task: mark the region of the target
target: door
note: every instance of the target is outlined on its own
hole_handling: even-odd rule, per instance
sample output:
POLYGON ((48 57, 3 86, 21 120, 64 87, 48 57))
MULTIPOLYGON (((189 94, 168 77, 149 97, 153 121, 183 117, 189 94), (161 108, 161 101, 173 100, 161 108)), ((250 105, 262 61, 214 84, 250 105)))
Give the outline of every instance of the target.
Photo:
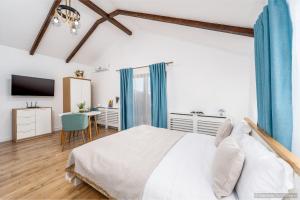
POLYGON ((40 109, 36 109, 36 135, 40 135, 47 134, 52 132, 52 128, 51 112, 51 108, 38 108, 40 109))

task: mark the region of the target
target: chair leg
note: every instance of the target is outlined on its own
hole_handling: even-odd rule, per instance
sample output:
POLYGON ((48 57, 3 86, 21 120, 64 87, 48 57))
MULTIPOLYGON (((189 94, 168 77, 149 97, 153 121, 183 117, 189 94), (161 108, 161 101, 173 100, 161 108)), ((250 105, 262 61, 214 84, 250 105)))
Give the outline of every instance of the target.
POLYGON ((61 134, 61 136, 60 141, 61 139, 60 144, 62 145, 63 144, 64 136, 64 131, 62 129, 61 134))
POLYGON ((69 135, 69 144, 71 141, 71 137, 73 132, 70 132, 69 135))
POLYGON ((85 135, 84 130, 81 131, 83 143, 85 143, 85 135))
POLYGON ((62 131, 61 134, 61 139, 62 151, 64 151, 65 139, 65 131, 62 131))

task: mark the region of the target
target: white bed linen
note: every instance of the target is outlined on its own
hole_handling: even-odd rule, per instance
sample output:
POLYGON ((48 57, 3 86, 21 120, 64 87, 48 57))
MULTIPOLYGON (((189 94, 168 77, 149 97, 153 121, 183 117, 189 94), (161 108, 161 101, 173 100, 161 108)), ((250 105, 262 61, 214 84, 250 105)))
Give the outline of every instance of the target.
MULTIPOLYGON (((214 146, 215 137, 202 134, 189 133, 185 135, 168 153, 163 159, 150 176, 146 184, 143 195, 143 200, 186 200, 184 199, 193 200, 217 200, 213 192, 211 185, 212 185, 211 166, 216 149, 215 144, 214 146)), ((238 198, 233 193, 232 195, 222 199, 225 200, 234 200, 238 198)))

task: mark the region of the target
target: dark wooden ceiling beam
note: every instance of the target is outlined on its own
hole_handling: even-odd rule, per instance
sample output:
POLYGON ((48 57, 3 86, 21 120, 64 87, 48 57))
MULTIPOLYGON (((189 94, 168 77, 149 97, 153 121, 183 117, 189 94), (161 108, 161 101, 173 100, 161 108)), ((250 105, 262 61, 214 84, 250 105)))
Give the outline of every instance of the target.
POLYGON ((70 61, 76 54, 79 50, 92 34, 100 24, 106 21, 106 19, 102 18, 98 20, 93 24, 93 25, 88 31, 83 38, 75 48, 70 54, 66 60, 66 63, 69 63, 70 61))
POLYGON ((79 0, 80 2, 92 10, 117 27, 124 32, 129 35, 132 35, 132 32, 127 28, 119 22, 113 18, 107 13, 102 9, 95 4, 89 0, 79 0))
POLYGON ((42 39, 51 21, 53 14, 54 16, 55 10, 59 4, 60 4, 61 0, 54 0, 53 4, 52 5, 44 22, 37 36, 36 37, 34 42, 30 50, 30 55, 34 55, 34 54, 42 39))
POLYGON ((111 17, 114 16, 121 15, 139 18, 156 21, 174 24, 192 27, 198 28, 215 31, 228 33, 251 37, 255 36, 252 28, 248 28, 233 26, 225 25, 221 24, 211 23, 193 20, 178 18, 165 16, 150 14, 138 12, 134 12, 125 10, 116 10, 111 17))
MULTIPOLYGON (((114 24, 114 20, 113 18, 119 15, 121 15, 139 18, 156 21, 174 24, 192 27, 221 32, 228 33, 245 36, 253 37, 254 33, 252 28, 248 28, 233 26, 226 25, 199 21, 179 18, 164 16, 145 13, 129 11, 125 10, 116 10, 109 14, 108 14, 90 1, 84 0, 78 0, 88 7, 103 17, 95 22, 95 23, 76 47, 68 57, 66 61, 68 63, 76 54, 83 45, 98 26, 100 24, 108 20, 109 21, 114 24)), ((115 24, 118 27, 122 30, 119 26, 115 24)))

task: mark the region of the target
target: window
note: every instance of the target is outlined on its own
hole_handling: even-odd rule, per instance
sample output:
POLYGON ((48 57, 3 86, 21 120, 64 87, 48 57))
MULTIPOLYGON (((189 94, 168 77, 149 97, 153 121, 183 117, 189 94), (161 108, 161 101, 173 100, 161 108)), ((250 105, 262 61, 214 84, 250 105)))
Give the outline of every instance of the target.
POLYGON ((150 80, 149 73, 145 73, 141 74, 136 74, 134 75, 133 86, 133 96, 134 96, 133 100, 134 106, 133 105, 134 113, 134 118, 133 116, 134 122, 134 126, 145 125, 150 125, 151 123, 151 99, 150 80))

